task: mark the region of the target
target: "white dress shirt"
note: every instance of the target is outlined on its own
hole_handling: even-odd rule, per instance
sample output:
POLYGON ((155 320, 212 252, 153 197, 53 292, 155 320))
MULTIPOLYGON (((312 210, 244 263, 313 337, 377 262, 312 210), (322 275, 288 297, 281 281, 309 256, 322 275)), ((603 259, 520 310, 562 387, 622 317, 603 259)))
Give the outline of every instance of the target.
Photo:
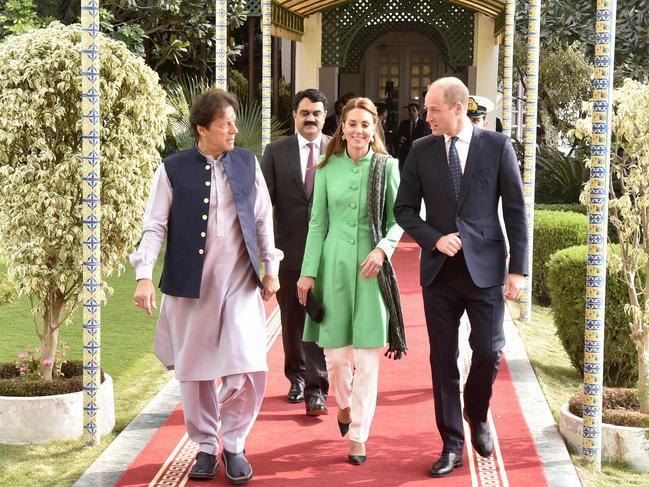
MULTIPOLYGON (((463 129, 457 134, 458 139, 456 142, 456 147, 460 161, 462 173, 464 173, 470 145, 473 133, 473 124, 468 117, 465 117, 463 129)), ((452 137, 444 133, 447 162, 452 137)))
POLYGON ((300 156, 300 160, 302 177, 302 181, 304 182, 306 173, 306 169, 308 161, 309 148, 307 144, 311 143, 315 144, 313 149, 315 156, 315 163, 318 164, 320 157, 320 150, 322 138, 322 134, 319 135, 314 141, 310 141, 305 138, 298 132, 297 135, 300 156))

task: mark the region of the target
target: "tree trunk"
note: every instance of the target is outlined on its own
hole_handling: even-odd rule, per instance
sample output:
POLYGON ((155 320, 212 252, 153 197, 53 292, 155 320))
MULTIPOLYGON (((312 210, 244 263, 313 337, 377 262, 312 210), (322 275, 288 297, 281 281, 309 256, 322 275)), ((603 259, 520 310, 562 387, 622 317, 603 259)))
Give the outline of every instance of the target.
POLYGON ((638 355, 638 391, 640 406, 640 413, 649 414, 649 333, 644 333, 641 339, 636 344, 638 355))
POLYGON ((61 297, 58 292, 56 297, 44 303, 45 307, 44 318, 44 327, 41 345, 41 361, 39 366, 41 377, 45 380, 52 380, 53 367, 58 343, 58 332, 60 324, 61 313, 64 303, 62 296, 61 297))

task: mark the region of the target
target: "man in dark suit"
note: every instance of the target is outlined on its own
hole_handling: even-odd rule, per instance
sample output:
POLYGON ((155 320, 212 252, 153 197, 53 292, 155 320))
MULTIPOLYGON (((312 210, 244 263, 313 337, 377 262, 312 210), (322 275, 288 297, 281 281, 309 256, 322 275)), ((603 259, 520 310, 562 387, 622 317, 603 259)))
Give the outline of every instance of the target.
POLYGON ((398 155, 400 171, 403 170, 403 166, 410 150, 412 143, 416 140, 431 133, 426 121, 419 117, 418 104, 413 102, 408 105, 408 110, 409 118, 400 122, 395 138, 395 142, 398 147, 397 151, 398 155))
POLYGON ((388 118, 388 108, 386 103, 377 103, 376 105, 378 118, 380 122, 380 127, 382 132, 385 145, 387 150, 390 155, 395 156, 395 152, 394 143, 395 132, 394 128, 390 122, 388 118))
POLYGON ((296 93, 293 103, 293 115, 297 133, 267 146, 262 159, 262 169, 274 208, 275 245, 284 252, 285 257, 280 265, 279 278, 282 291, 277 294, 280 307, 285 358, 284 372, 291 384, 287 398, 292 403, 305 401, 307 416, 318 416, 328 413, 326 402, 329 387, 323 350, 314 343, 302 341, 306 310, 298 303, 296 285, 300 273, 306 240, 315 172, 320 156, 324 154, 329 138, 321 133, 326 113, 325 108, 327 101, 323 93, 312 88, 296 93))
POLYGON ((346 102, 343 98, 337 100, 334 104, 334 113, 325 119, 323 128, 322 129, 322 133, 328 136, 333 136, 340 123, 340 117, 342 113, 343 108, 346 102))
POLYGON ((403 171, 394 210, 397 221, 421 247, 420 275, 429 340, 436 421, 443 443, 442 455, 432 466, 431 475, 439 477, 448 475, 463 464, 462 452, 464 444, 462 417, 469 422, 473 447, 481 456, 491 456, 494 443, 487 422, 489 402, 499 365, 501 350, 505 343, 503 327, 504 298, 519 299, 528 269, 528 248, 527 225, 520 173, 510 139, 501 134, 474 127, 467 116, 468 89, 459 79, 450 77, 437 80, 430 86, 425 99, 427 116, 433 135, 416 140, 409 154, 403 171), (471 324, 470 345, 473 351, 471 368, 464 389, 464 409, 461 408, 458 368, 456 362, 458 351, 458 328, 461 316, 466 309, 471 324), (498 214, 498 203, 501 199, 510 252, 508 274, 506 267, 506 248, 498 214), (425 221, 419 216, 422 198, 426 208, 425 221))

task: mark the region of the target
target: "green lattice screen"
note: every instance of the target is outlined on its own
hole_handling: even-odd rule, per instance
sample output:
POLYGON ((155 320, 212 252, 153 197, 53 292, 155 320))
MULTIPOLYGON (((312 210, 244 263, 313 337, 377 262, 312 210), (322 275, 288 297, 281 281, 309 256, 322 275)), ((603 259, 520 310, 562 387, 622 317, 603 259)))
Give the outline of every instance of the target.
POLYGON ((322 23, 323 38, 322 51, 323 66, 338 66, 343 73, 358 73, 363 54, 373 41, 385 33, 392 31, 413 31, 425 35, 438 46, 447 64, 457 71, 473 64, 474 13, 464 8, 439 0, 431 0, 424 2, 420 0, 358 0, 342 7, 337 7, 324 12, 322 23))

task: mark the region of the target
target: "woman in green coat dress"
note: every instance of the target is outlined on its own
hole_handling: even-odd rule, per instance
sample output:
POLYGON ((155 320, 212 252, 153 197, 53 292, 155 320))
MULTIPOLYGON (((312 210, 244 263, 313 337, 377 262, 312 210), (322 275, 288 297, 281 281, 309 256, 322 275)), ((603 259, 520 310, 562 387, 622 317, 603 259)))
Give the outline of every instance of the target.
POLYGON ((299 301, 305 306, 308 291, 312 290, 316 299, 321 302, 325 311, 323 320, 317 324, 307 315, 303 340, 317 342, 324 350, 330 382, 334 387, 339 410, 338 419, 341 434, 350 433, 349 463, 363 464, 366 459, 365 445, 376 406, 379 359, 388 338, 389 313, 381 293, 377 276, 386 258, 390 259, 403 232, 394 219, 393 207, 399 183, 398 160, 388 158, 385 168, 385 236, 373 246, 368 217, 368 179, 374 154, 387 154, 384 144, 376 132, 378 121, 376 106, 367 98, 354 98, 346 104, 341 115, 341 123, 328 145, 326 154, 316 172, 312 210, 301 275, 297 284, 299 301))

